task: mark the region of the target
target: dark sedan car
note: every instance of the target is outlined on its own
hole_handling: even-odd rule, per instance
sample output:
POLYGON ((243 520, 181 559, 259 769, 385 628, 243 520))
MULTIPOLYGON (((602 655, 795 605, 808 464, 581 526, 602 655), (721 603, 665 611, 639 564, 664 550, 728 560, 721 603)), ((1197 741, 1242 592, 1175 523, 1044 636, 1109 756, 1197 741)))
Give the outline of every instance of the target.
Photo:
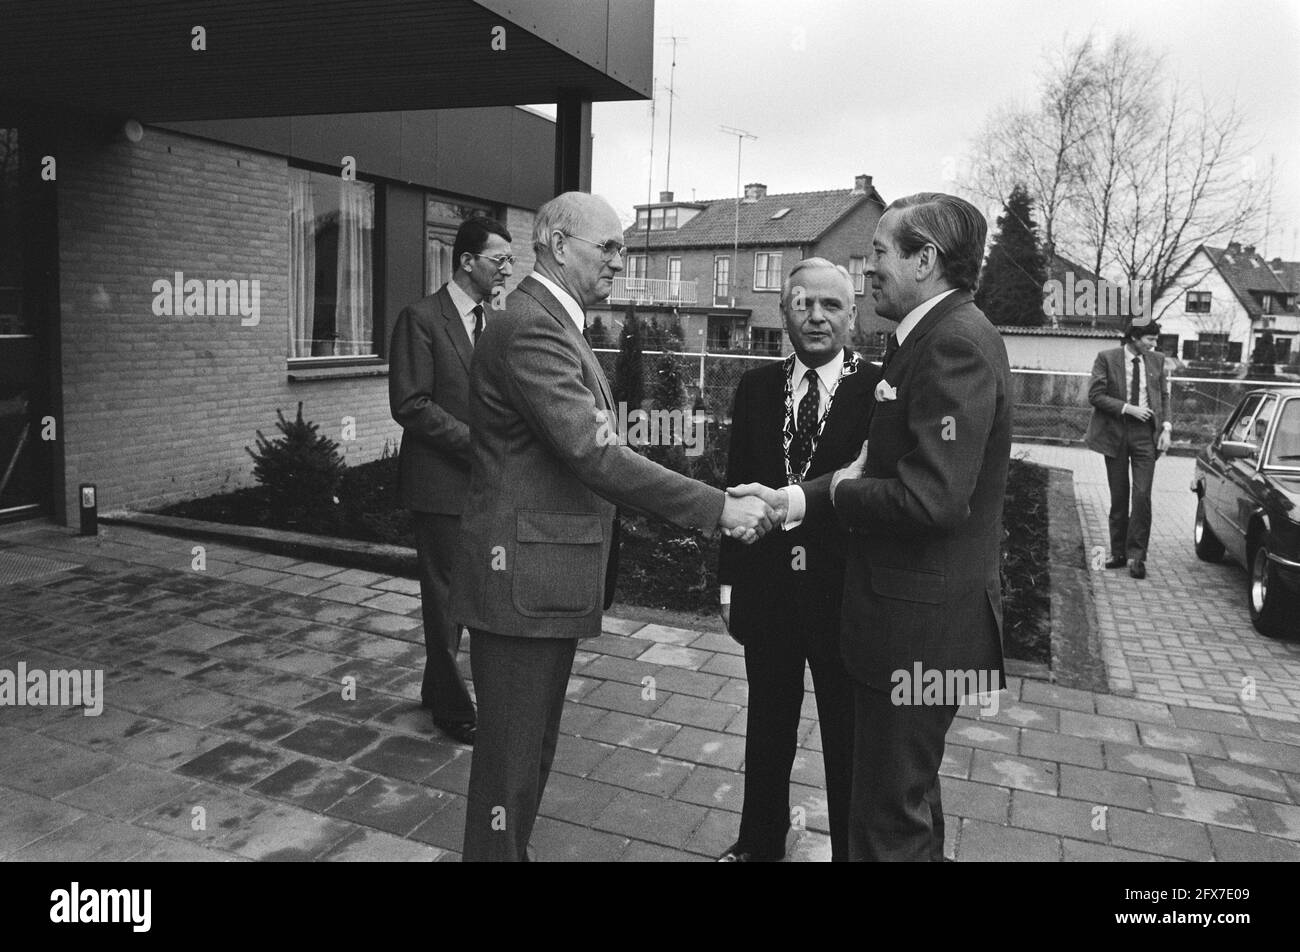
POLYGON ((1219 435, 1198 457, 1191 487, 1198 497, 1194 534, 1195 551, 1202 560, 1215 562, 1226 553, 1246 567, 1249 573, 1248 604, 1251 620, 1260 632, 1275 638, 1300 634, 1300 387, 1279 387, 1249 391, 1243 398, 1219 435))

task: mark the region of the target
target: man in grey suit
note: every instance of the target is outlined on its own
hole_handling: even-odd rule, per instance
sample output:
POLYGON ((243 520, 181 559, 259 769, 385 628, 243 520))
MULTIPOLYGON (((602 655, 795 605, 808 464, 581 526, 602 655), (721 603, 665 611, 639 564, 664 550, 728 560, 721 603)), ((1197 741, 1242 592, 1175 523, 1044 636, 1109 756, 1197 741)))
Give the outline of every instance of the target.
POLYGON ((864 457, 834 473, 778 492, 750 485, 732 491, 759 491, 788 526, 831 513, 849 533, 841 625, 841 649, 855 692, 854 758, 848 847, 851 860, 943 861, 944 823, 938 772, 948 731, 961 700, 1002 688, 1000 548, 1011 435, 1008 357, 1000 335, 973 302, 988 226, 970 202, 942 193, 922 193, 893 201, 879 220, 867 269, 878 314, 899 324, 887 348, 864 457))
POLYGON ((1170 447, 1172 426, 1168 416, 1169 381, 1166 375, 1164 355, 1155 350, 1161 328, 1154 321, 1134 322, 1126 329, 1123 346, 1098 353, 1093 367, 1088 398, 1094 409, 1086 436, 1087 446, 1104 455, 1111 499, 1109 518, 1112 557, 1105 563, 1107 570, 1128 566, 1131 577, 1144 580, 1151 521, 1151 496, 1156 458, 1170 447))
POLYGON ((399 462, 399 502, 413 514, 420 579, 426 658, 421 694, 422 706, 430 710, 435 724, 459 743, 474 744, 477 712, 455 664, 463 630, 450 615, 449 586, 456 560, 456 545, 471 461, 468 415, 469 368, 476 339, 487 323, 484 303, 500 292, 513 264, 510 233, 500 222, 477 216, 461 224, 453 246, 454 275, 435 293, 403 309, 394 327, 389 354, 390 414, 404 429, 399 462))
POLYGON ((478 736, 470 774, 463 858, 467 861, 523 861, 555 753, 561 713, 578 639, 599 636, 609 573, 616 508, 642 511, 685 527, 709 531, 717 526, 749 542, 770 527, 770 510, 757 498, 738 499, 653 463, 607 435, 618 415, 607 381, 583 334, 586 308, 608 297, 624 253, 621 221, 605 200, 570 191, 541 206, 533 227, 536 269, 511 293, 503 316, 489 324, 473 357, 470 392, 473 461, 461 535, 461 567, 452 582, 453 617, 472 630, 471 667, 479 709, 478 736))

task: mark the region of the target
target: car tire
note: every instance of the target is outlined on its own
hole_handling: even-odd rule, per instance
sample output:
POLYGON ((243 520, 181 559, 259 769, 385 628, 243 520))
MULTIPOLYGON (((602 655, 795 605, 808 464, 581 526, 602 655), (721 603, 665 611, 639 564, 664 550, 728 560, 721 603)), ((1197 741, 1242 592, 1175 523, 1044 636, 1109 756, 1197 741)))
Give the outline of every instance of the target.
POLYGON ((1278 574, 1276 565, 1268 557, 1268 537, 1260 541, 1252 554, 1249 570, 1248 603, 1252 623, 1261 634, 1273 638, 1282 638, 1295 633, 1300 610, 1299 599, 1287 589, 1278 574))
POLYGON ((1205 512, 1205 502, 1203 497, 1198 497, 1194 528, 1194 547, 1196 555, 1203 561, 1214 563, 1220 561, 1225 553, 1225 548, 1209 526, 1205 512))

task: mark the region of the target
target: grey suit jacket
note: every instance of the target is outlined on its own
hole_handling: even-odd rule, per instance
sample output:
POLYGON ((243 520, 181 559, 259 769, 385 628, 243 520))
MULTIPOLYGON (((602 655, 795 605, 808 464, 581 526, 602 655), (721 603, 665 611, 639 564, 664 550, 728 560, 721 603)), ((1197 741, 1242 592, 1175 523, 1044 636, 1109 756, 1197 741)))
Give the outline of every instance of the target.
POLYGON ((473 460, 466 503, 461 523, 460 566, 452 581, 452 614, 457 623, 498 634, 529 637, 583 638, 598 636, 616 507, 653 514, 686 528, 713 529, 723 509, 724 493, 658 465, 603 436, 596 412, 615 410, 608 384, 594 354, 564 308, 542 284, 529 276, 509 295, 505 311, 495 312, 475 350, 470 383, 470 421, 473 437, 473 460))
POLYGON ((463 506, 471 458, 468 419, 469 372, 473 346, 446 287, 401 310, 395 325, 389 349, 389 394, 391 415, 404 429, 400 450, 398 492, 400 505, 412 511, 459 515, 463 506))
MULTIPOLYGON (((1089 390, 1089 400, 1094 409, 1086 436, 1086 443, 1090 448, 1107 456, 1117 456, 1124 441, 1124 419, 1121 408, 1128 402, 1131 374, 1131 364, 1123 346, 1098 353, 1093 367, 1089 390)), ((1165 368, 1165 355, 1156 352, 1144 355, 1148 402, 1154 413, 1153 428, 1158 434, 1168 418, 1168 399, 1169 383, 1165 368)))
MULTIPOLYGON (((897 392, 896 399, 876 402, 869 430, 869 448, 864 478, 842 482, 835 496, 834 515, 849 533, 841 627, 843 656, 850 675, 872 688, 890 691, 895 671, 936 670, 996 672, 1002 680, 1000 553, 1003 508, 1011 441, 1010 369, 1004 342, 966 291, 956 291, 933 308, 909 334, 886 369, 884 378, 897 392)), ((829 475, 805 485, 809 519, 830 510, 829 475)))

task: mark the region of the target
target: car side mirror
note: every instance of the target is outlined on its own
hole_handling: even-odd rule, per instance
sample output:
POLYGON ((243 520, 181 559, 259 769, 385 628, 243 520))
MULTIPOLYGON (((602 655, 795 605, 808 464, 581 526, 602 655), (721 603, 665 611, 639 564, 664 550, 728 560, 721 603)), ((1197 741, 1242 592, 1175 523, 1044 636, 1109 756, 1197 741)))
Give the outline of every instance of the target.
POLYGON ((1220 452, 1226 459, 1253 459, 1257 457, 1258 447, 1253 443, 1242 441, 1231 441, 1225 440, 1220 443, 1220 452))

